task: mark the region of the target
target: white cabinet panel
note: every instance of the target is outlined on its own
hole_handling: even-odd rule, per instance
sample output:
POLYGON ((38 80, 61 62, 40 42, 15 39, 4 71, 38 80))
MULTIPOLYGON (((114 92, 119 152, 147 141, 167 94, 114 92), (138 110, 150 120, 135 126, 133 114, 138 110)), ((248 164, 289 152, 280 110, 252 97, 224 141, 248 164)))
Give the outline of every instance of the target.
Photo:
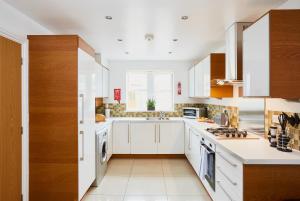
POLYGON ((130 123, 128 122, 116 122, 114 123, 113 124, 113 153, 116 154, 129 154, 131 153, 130 138, 130 123))
POLYGON ((131 123, 131 129, 130 127, 131 135, 131 150, 132 154, 156 154, 157 152, 157 143, 156 128, 156 124, 154 123, 131 123))
POLYGON ((189 72, 189 97, 195 97, 195 67, 194 67, 190 69, 189 72))
POLYGON ((108 127, 108 148, 107 152, 108 156, 108 161, 111 157, 113 152, 113 133, 112 124, 109 124, 108 127))
POLYGON ((168 122, 159 124, 158 139, 158 154, 184 154, 184 124, 181 122, 168 122))
POLYGON ((185 124, 185 133, 184 131, 185 135, 185 140, 184 138, 185 144, 185 154, 188 160, 190 161, 190 154, 191 156, 190 151, 190 141, 191 143, 190 138, 190 133, 191 127, 187 124, 185 124))
POLYGON ((204 97, 208 97, 210 96, 211 74, 211 57, 209 56, 202 61, 202 69, 203 67, 202 74, 203 72, 201 86, 203 88, 203 92, 202 96, 204 97))
POLYGON ((269 59, 269 15, 265 15, 265 16, 256 22, 248 28, 243 32, 243 68, 244 90, 244 96, 270 96, 269 87, 270 80, 269 73, 270 66, 269 59))
POLYGON ((96 73, 97 71, 96 76, 96 88, 97 94, 96 92, 96 97, 103 97, 103 71, 102 66, 97 63, 96 64, 96 73))
POLYGON ((81 198, 91 185, 95 178, 95 131, 94 127, 95 119, 95 103, 96 87, 95 89, 96 82, 96 78, 95 63, 94 58, 89 55, 80 49, 78 51, 79 58, 78 61, 78 95, 79 93, 78 102, 78 121, 79 119, 78 126, 79 130, 78 137, 79 170, 79 187, 79 198, 81 198))
POLYGON ((199 175, 200 165, 200 145, 201 137, 199 133, 192 129, 191 128, 190 135, 190 156, 191 160, 190 161, 192 166, 198 175, 199 175))
POLYGON ((109 71, 108 69, 103 67, 103 97, 109 97, 109 71))
POLYGON ((203 93, 203 88, 202 84, 203 78, 203 74, 202 69, 203 71, 202 64, 201 62, 199 63, 195 66, 195 97, 202 97, 203 93))

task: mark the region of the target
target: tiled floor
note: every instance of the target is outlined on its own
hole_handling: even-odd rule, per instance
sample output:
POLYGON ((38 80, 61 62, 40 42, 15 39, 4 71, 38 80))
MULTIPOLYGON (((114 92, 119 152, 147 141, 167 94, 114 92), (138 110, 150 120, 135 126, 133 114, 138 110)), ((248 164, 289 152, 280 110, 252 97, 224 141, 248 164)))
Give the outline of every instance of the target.
POLYGON ((95 188, 91 188, 82 201, 211 201, 204 188, 191 167, 186 160, 182 159, 114 159, 109 162, 107 173, 99 187, 95 188))

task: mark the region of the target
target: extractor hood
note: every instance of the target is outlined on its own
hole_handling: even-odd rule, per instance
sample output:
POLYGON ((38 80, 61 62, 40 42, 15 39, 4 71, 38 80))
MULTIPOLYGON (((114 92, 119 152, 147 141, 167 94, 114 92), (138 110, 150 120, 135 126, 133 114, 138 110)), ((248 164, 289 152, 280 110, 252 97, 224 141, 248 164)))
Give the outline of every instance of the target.
POLYGON ((219 85, 241 85, 243 82, 243 30, 244 30, 252 24, 249 22, 236 22, 229 27, 226 32, 226 58, 225 79, 223 80, 218 80, 215 82, 219 85))

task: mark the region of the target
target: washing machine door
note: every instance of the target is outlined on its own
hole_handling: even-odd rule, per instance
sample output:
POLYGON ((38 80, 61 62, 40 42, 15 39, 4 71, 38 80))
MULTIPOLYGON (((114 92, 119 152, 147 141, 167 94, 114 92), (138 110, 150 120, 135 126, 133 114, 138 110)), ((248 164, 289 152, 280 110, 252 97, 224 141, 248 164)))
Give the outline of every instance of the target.
POLYGON ((100 151, 100 163, 103 164, 107 162, 107 145, 108 147, 107 142, 107 140, 104 136, 101 143, 101 146, 99 147, 100 151))

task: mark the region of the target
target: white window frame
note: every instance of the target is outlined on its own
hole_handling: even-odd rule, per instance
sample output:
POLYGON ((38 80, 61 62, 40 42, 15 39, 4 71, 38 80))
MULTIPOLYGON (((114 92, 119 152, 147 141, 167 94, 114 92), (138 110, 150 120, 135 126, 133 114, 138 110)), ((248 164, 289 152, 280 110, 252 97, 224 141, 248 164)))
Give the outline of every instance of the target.
MULTIPOLYGON (((165 112, 174 112, 175 99, 174 88, 174 73, 173 71, 163 70, 127 70, 126 73, 126 112, 165 112), (140 72, 147 73, 147 77, 148 75, 149 77, 150 73, 168 73, 172 75, 172 79, 171 83, 172 89, 172 103, 171 110, 161 110, 149 111, 146 109, 145 111, 141 110, 129 110, 127 106, 128 102, 128 95, 127 97, 128 91, 128 74, 131 73, 137 73, 140 72)), ((147 99, 152 98, 153 98, 154 94, 153 84, 152 86, 153 81, 151 83, 151 79, 153 80, 153 76, 151 76, 150 79, 148 77, 147 82, 148 82, 147 85, 148 86, 147 93, 147 99)))

